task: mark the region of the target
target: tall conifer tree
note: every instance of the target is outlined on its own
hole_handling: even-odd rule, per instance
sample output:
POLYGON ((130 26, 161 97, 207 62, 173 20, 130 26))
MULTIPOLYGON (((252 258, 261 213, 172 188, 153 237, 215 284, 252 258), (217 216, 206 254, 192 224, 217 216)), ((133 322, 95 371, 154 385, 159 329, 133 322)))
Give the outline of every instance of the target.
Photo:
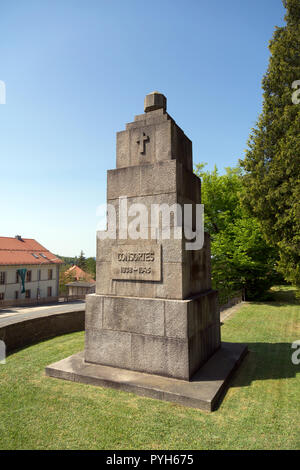
POLYGON ((263 94, 263 109, 256 126, 251 133, 245 157, 241 164, 245 173, 244 178, 243 205, 259 220, 263 234, 268 242, 279 247, 280 253, 279 269, 288 281, 300 284, 300 152, 300 0, 282 0, 287 11, 285 18, 286 23, 285 27, 276 27, 273 37, 269 45, 271 55, 268 68, 262 82, 263 94))

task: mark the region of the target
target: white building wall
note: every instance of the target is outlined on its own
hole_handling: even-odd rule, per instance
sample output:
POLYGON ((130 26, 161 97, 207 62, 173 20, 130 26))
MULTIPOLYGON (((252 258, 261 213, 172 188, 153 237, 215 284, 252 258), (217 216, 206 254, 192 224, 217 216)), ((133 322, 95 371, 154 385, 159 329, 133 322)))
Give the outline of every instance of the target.
POLYGON ((52 286, 52 297, 58 296, 58 283, 59 269, 58 265, 51 265, 30 265, 8 266, 0 266, 0 272, 6 272, 5 286, 0 284, 0 293, 4 293, 4 301, 9 300, 15 300, 15 292, 18 291, 19 299, 25 299, 25 293, 21 294, 22 286, 21 278, 17 284, 16 281, 16 270, 25 268, 29 271, 31 271, 31 282, 27 282, 25 277, 25 290, 31 289, 31 299, 37 299, 37 290, 40 289, 40 299, 48 297, 48 287, 52 286), (52 280, 48 280, 48 269, 52 269, 52 280), (41 270, 41 280, 38 280, 38 271, 41 270))

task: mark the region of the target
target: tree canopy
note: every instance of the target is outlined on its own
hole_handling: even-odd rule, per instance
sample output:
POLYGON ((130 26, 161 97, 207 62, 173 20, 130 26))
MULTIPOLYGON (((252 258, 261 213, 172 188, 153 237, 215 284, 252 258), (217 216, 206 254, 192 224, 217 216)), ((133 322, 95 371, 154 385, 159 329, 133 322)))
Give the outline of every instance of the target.
POLYGON ((246 213, 240 202, 240 195, 242 188, 242 177, 240 168, 226 168, 225 175, 220 175, 216 167, 210 172, 204 170, 205 164, 197 164, 195 172, 202 180, 202 202, 204 206, 205 230, 209 232, 211 236, 212 270, 213 286, 218 289, 221 302, 234 291, 245 288, 246 298, 251 299, 261 297, 264 292, 275 283, 278 277, 275 268, 276 260, 278 256, 276 249, 270 247, 262 236, 259 224, 255 218, 246 213))
POLYGON ((83 250, 81 250, 79 257, 77 260, 77 266, 81 268, 81 269, 85 271, 86 269, 86 260, 83 250))
POLYGON ((300 89, 300 20, 300 0, 284 0, 284 4, 287 10, 285 18, 287 24, 283 27, 277 27, 269 46, 271 54, 267 71, 262 81, 263 95, 263 107, 256 126, 251 132, 244 160, 240 162, 244 172, 242 197, 243 207, 258 220, 263 236, 268 243, 278 247, 280 256, 278 267, 288 281, 300 284, 300 104, 300 89))

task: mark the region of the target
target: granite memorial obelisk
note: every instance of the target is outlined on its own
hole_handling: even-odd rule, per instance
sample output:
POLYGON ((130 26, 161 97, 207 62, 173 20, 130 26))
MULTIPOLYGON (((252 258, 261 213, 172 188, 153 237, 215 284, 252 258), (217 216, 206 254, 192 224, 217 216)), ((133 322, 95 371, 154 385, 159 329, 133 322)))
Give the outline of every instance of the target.
POLYGON ((107 171, 107 203, 113 209, 108 215, 108 224, 114 223, 114 236, 108 232, 97 237, 97 262, 96 293, 86 297, 85 351, 50 366, 46 370, 47 374, 56 377, 114 387, 156 398, 160 398, 210 410, 214 407, 229 376, 246 352, 245 345, 220 343, 220 317, 217 292, 212 289, 210 265, 210 242, 208 234, 204 234, 200 248, 194 249, 185 233, 197 234, 197 208, 201 203, 201 181, 193 172, 192 143, 166 111, 166 97, 156 91, 146 96, 144 107, 145 113, 137 116, 133 122, 127 125, 125 130, 117 133, 117 148, 116 169, 107 171), (160 210, 169 208, 169 217, 153 218, 153 208, 160 210), (136 221, 137 208, 143 209, 143 216, 136 221), (186 207, 192 207, 192 217, 188 220, 186 207), (130 223, 135 229, 135 236, 130 236, 130 223), (182 208, 181 215, 177 218, 176 207, 182 208))

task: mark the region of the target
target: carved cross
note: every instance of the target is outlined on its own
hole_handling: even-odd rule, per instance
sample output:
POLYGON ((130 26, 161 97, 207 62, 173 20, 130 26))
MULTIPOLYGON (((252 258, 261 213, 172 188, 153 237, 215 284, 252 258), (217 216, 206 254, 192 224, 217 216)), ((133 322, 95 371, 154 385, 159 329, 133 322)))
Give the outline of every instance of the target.
POLYGON ((142 135, 137 142, 139 145, 139 150, 140 154, 145 154, 145 145, 149 140, 149 136, 146 136, 146 135, 143 131, 142 135))

